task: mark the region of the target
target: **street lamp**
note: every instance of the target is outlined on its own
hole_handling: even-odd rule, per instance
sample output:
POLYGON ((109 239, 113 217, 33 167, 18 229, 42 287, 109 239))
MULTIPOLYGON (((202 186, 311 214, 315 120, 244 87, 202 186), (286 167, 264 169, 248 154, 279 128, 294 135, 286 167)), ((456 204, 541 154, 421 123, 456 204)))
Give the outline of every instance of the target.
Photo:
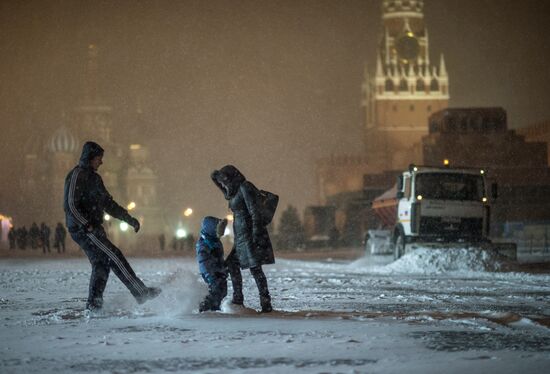
POLYGON ((121 222, 119 226, 121 230, 121 231, 126 232, 128 230, 129 226, 126 222, 121 222))
POLYGON ((193 211, 193 209, 192 208, 188 208, 184 210, 183 215, 186 217, 188 217, 192 215, 193 211))
POLYGON ((130 210, 132 210, 136 208, 136 203, 132 201, 133 202, 131 202, 127 205, 127 209, 130 210))
POLYGON ((177 229, 176 233, 176 237, 179 239, 184 238, 187 236, 187 233, 185 229, 181 228, 177 229))

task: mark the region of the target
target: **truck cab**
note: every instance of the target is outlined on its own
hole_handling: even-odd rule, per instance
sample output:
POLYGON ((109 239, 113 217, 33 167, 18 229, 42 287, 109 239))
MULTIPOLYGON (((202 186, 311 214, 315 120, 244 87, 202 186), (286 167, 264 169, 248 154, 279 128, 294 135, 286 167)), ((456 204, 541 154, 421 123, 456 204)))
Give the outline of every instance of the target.
POLYGON ((489 233, 490 208, 485 176, 485 171, 480 169, 416 166, 411 164, 410 169, 402 173, 397 183, 395 221, 392 237, 395 257, 399 258, 404 253, 405 244, 419 241, 426 242, 481 242, 487 240, 489 233))

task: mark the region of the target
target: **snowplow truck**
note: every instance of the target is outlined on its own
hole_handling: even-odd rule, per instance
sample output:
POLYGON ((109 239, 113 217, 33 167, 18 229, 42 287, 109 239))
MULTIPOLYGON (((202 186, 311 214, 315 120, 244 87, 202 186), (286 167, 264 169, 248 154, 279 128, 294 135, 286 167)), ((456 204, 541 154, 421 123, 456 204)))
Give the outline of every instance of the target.
POLYGON ((409 169, 401 174, 394 186, 373 200, 372 207, 381 224, 381 229, 368 231, 367 250, 374 254, 392 254, 396 260, 417 246, 440 248, 455 247, 473 247, 493 250, 515 261, 516 255, 516 247, 514 243, 494 243, 489 239, 491 210, 490 202, 497 198, 497 185, 493 184, 489 192, 487 188, 486 173, 483 169, 421 166, 410 165, 409 169))

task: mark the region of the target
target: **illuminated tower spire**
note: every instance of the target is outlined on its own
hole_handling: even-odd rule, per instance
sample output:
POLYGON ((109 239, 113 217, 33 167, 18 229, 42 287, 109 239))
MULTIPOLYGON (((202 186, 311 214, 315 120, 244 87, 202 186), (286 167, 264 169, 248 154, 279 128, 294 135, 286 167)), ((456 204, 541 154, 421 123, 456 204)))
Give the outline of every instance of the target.
POLYGON ((425 28, 425 49, 426 51, 424 59, 425 58, 426 67, 427 65, 429 68, 430 62, 430 57, 428 52, 429 50, 429 37, 428 30, 429 29, 425 28))
POLYGON ((383 73, 381 59, 380 55, 377 55, 376 73, 376 77, 383 77, 383 73))
POLYGON ((441 53, 440 60, 439 75, 442 77, 447 77, 446 65, 445 64, 444 55, 442 54, 441 53))

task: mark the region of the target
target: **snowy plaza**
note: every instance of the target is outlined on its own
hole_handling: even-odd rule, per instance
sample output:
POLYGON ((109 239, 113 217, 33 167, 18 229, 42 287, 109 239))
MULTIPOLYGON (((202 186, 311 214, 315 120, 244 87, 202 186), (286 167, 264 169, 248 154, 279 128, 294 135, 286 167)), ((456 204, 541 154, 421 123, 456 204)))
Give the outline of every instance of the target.
POLYGON ((149 284, 162 287, 163 295, 148 303, 139 306, 113 274, 107 286, 104 312, 89 317, 84 311, 90 267, 86 259, 45 260, 31 259, 6 259, 0 262, 1 357, 0 373, 83 373, 200 372, 223 373, 231 372, 384 373, 486 373, 542 373, 550 366, 550 275, 498 271, 499 263, 489 255, 458 249, 446 251, 420 249, 394 262, 384 257, 369 256, 353 261, 324 261, 278 260, 276 264, 265 268, 272 290, 274 312, 260 315, 257 291, 249 272, 243 273, 245 284, 245 308, 234 307, 225 300, 221 312, 198 313, 197 305, 206 292, 192 258, 158 259, 129 259, 139 276, 149 284))

